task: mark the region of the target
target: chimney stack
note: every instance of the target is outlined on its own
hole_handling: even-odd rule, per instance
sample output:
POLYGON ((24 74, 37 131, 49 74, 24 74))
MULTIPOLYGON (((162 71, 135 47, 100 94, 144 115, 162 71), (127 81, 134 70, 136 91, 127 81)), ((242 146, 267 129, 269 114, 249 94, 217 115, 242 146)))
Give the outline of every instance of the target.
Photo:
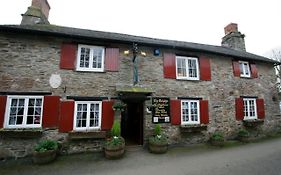
POLYGON ((232 49, 246 51, 244 37, 246 36, 238 31, 238 25, 235 23, 231 23, 224 28, 225 34, 225 35, 222 39, 222 43, 220 44, 224 47, 227 47, 232 49))
POLYGON ((30 7, 28 7, 28 9, 23 15, 22 13, 22 18, 21 25, 25 25, 42 24, 50 24, 48 20, 49 13, 50 9, 50 6, 47 0, 32 0, 32 3, 30 7))

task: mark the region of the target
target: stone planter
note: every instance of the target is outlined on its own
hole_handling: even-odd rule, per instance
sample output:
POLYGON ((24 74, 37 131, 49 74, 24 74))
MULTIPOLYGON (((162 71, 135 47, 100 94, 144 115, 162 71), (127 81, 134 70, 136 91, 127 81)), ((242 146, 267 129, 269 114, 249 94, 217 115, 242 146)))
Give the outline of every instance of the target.
POLYGON ((56 158, 57 150, 47 150, 49 151, 40 152, 36 152, 36 150, 33 154, 33 155, 32 159, 35 164, 46 164, 51 162, 55 160, 56 158))
POLYGON ((123 144, 112 147, 114 146, 112 146, 108 147, 110 146, 105 146, 104 150, 105 152, 105 157, 109 159, 117 159, 123 157, 123 156, 125 152, 125 143, 121 143, 123 144))
POLYGON ((162 154, 167 152, 168 148, 168 144, 166 143, 161 143, 149 142, 149 146, 148 144, 149 148, 148 146, 150 152, 153 153, 158 154, 162 154))

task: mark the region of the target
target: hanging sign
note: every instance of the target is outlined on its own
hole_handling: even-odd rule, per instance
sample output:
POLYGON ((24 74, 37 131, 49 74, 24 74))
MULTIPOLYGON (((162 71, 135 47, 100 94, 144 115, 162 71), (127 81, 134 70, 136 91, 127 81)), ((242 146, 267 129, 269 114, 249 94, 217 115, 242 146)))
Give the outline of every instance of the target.
POLYGON ((169 98, 168 98, 154 97, 156 98, 152 98, 152 122, 155 123, 170 123, 170 102, 169 98))

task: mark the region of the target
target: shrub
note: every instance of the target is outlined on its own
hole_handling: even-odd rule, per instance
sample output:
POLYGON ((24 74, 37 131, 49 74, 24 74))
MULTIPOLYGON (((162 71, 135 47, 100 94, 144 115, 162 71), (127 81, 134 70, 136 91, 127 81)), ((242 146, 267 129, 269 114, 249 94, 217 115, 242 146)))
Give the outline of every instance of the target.
POLYGON ((113 137, 120 137, 121 133, 120 122, 118 121, 114 121, 111 131, 112 138, 113 137))
POLYGON ((51 140, 46 140, 39 142, 35 147, 35 151, 38 152, 44 152, 50 150, 56 150, 58 148, 58 144, 57 141, 51 140))
POLYGON ((238 137, 249 137, 250 135, 249 131, 248 131, 245 129, 240 129, 238 132, 238 137))
POLYGON ((157 135, 161 135, 162 133, 162 132, 161 128, 159 124, 157 124, 154 129, 154 134, 157 135))
POLYGON ((223 142, 224 141, 224 137, 222 133, 220 132, 214 132, 211 136, 211 140, 214 141, 219 141, 223 142))

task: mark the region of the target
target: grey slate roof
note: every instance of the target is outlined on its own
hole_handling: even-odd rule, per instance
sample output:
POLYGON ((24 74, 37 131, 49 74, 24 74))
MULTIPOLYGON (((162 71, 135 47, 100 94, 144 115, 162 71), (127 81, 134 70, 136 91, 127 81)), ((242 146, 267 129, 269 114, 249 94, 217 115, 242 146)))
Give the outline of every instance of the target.
POLYGON ((236 50, 220 46, 202 44, 187 42, 180 41, 159 39, 144 37, 130 35, 117 33, 98 31, 66 27, 51 25, 0 25, 0 32, 10 32, 8 31, 27 33, 35 33, 45 35, 62 36, 72 38, 78 38, 99 40, 103 40, 122 43, 131 43, 133 42, 141 44, 146 45, 171 48, 186 49, 190 50, 216 54, 238 58, 242 58, 250 60, 254 60, 272 63, 280 63, 276 61, 262 56, 253 54, 248 52, 236 50))

